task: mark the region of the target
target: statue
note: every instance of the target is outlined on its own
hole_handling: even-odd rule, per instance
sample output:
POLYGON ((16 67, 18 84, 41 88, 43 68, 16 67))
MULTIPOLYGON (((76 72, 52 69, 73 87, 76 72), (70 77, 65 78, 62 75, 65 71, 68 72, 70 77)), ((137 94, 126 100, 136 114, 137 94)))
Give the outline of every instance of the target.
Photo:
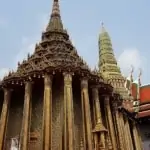
POLYGON ((11 141, 11 145, 10 150, 19 150, 19 143, 17 138, 12 138, 11 141))

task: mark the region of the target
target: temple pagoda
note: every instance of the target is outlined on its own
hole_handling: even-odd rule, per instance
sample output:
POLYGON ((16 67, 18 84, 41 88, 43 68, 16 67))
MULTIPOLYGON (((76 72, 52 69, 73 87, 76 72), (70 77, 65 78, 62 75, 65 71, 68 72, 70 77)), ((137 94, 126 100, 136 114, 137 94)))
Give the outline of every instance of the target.
MULTIPOLYGON (((112 105, 114 113, 114 114, 118 116, 119 120, 122 120, 124 128, 118 128, 118 134, 119 133, 118 137, 118 141, 120 141, 120 146, 125 147, 127 148, 125 149, 142 149, 141 143, 141 139, 139 135, 139 130, 137 126, 138 123, 136 117, 139 111, 139 103, 139 99, 135 99, 133 96, 132 89, 132 83, 122 75, 113 51, 112 44, 110 36, 106 30, 103 23, 102 22, 101 32, 99 36, 99 72, 105 80, 106 79, 113 87, 113 94, 114 96, 118 95, 117 98, 112 100, 112 105), (133 144, 133 140, 131 139, 135 136, 139 136, 138 137, 136 141, 134 141, 134 145, 131 144, 133 144), (123 141, 122 138, 126 138, 123 141), (125 132, 130 131, 127 133, 125 132), (124 136, 127 135, 126 137, 124 136)), ((131 82, 134 79, 132 79, 133 67, 132 69, 130 77, 131 82)), ((115 147, 115 149, 119 149, 119 147, 115 147)), ((115 141, 114 144, 115 146, 115 141)))
POLYGON ((49 22, 46 29, 42 34, 40 43, 35 44, 35 50, 32 55, 28 54, 27 58, 18 63, 17 71, 10 71, 8 75, 0 82, 0 150, 7 150, 14 148, 17 150, 97 150, 141 150, 142 148, 136 119, 129 114, 133 114, 128 105, 133 105, 133 98, 124 87, 125 79, 122 75, 116 61, 112 47, 110 36, 103 26, 99 38, 99 53, 100 57, 99 64, 99 70, 97 69, 91 70, 83 59, 79 56, 75 47, 72 43, 66 30, 63 25, 61 18, 58 0, 53 0, 53 4, 52 11, 49 22))

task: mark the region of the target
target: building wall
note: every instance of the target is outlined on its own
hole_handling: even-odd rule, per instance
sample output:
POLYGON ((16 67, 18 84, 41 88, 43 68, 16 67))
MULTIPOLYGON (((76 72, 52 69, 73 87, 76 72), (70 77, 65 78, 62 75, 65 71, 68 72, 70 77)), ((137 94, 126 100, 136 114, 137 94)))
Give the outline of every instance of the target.
POLYGON ((150 123, 143 123, 139 125, 141 137, 142 139, 143 149, 146 150, 150 150, 150 123))

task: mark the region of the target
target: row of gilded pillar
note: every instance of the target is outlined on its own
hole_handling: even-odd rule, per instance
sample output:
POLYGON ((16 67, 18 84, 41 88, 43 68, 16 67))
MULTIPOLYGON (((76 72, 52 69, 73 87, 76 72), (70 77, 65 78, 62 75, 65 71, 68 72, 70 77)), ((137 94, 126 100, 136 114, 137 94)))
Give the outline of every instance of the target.
MULTIPOLYGON (((64 73, 64 115, 63 136, 63 144, 61 148, 60 149, 68 150, 73 150, 74 148, 74 119, 73 102, 72 81, 72 75, 69 73, 64 73)), ((47 150, 52 149, 52 86, 53 76, 48 74, 45 74, 44 79, 44 90, 43 111, 43 139, 42 148, 43 150, 47 150)), ((30 81, 26 81, 25 84, 24 106, 23 111, 22 126, 21 130, 20 142, 20 149, 22 150, 26 150, 29 148, 30 130, 31 115, 32 101, 32 82, 30 81)), ((82 90, 81 91, 83 115, 84 122, 83 125, 83 136, 85 148, 85 150, 87 146, 87 149, 92 150, 92 142, 91 121, 90 108, 88 90, 88 80, 86 79, 82 79, 81 82, 81 86, 82 90)), ((0 150, 4 149, 3 148, 6 135, 6 129, 8 117, 10 101, 11 99, 11 94, 12 90, 8 88, 4 88, 4 100, 1 114, 0 123, 0 150)))
MULTIPOLYGON (((127 118, 124 122, 123 115, 116 110, 112 117, 112 113, 109 96, 105 96, 105 109, 106 129, 104 126, 102 118, 99 96, 98 87, 92 87, 92 92, 94 104, 95 116, 95 130, 92 130, 91 116, 91 112, 89 100, 88 83, 88 79, 84 77, 81 81, 81 93, 82 115, 82 128, 83 132, 82 143, 80 146, 80 150, 94 150, 92 149, 98 150, 102 149, 104 150, 111 149, 118 150, 118 144, 116 138, 117 135, 118 137, 119 146, 120 150, 128 150, 128 148, 133 149, 133 144, 131 139, 131 135, 128 121, 127 118)), ((64 111, 63 118, 64 116, 63 131, 63 143, 60 147, 60 149, 69 150, 73 150, 75 145, 74 144, 74 116, 73 105, 72 78, 72 74, 68 73, 64 73, 64 111)), ((42 150, 48 150, 52 149, 52 86, 53 76, 45 73, 44 80, 44 89, 43 112, 43 137, 42 150)), ((26 150, 29 148, 30 128, 31 115, 32 87, 32 82, 28 80, 25 84, 25 88, 24 103, 23 113, 22 126, 20 140, 20 150, 26 150)), ((4 91, 4 99, 1 116, 0 125, 0 150, 2 150, 4 144, 6 133, 6 129, 8 117, 9 107, 11 96, 12 89, 6 88, 4 91)), ((133 132, 136 148, 136 150, 141 150, 140 144, 138 144, 139 139, 138 136, 137 128, 133 126, 133 132)))

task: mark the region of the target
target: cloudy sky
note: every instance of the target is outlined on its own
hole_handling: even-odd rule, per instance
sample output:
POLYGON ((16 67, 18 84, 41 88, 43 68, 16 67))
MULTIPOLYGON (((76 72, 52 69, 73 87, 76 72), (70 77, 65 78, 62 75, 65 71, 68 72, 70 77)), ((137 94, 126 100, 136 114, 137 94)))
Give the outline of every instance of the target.
MULTIPOLYGON (((97 65, 98 59, 98 37, 100 30, 101 22, 104 22, 105 27, 109 33, 112 39, 113 48, 117 59, 124 75, 127 76, 130 71, 130 66, 133 65, 135 70, 134 74, 135 80, 137 77, 139 72, 139 68, 142 68, 143 75, 142 76, 142 81, 144 85, 150 83, 150 70, 149 65, 150 49, 150 18, 149 20, 150 11, 149 7, 150 5, 150 1, 146 0, 141 1, 133 0, 113 0, 93 0, 95 1, 87 0, 60 0, 61 8, 62 19, 65 27, 68 31, 74 44, 78 50, 79 54, 83 56, 90 66, 93 67, 97 65)), ((40 40, 41 32, 44 30, 49 18, 50 12, 51 12, 52 0, 6 0, 1 0, 0 11, 0 77, 2 77, 8 69, 15 68, 18 61, 26 57, 28 52, 33 53, 35 43, 40 40)))

